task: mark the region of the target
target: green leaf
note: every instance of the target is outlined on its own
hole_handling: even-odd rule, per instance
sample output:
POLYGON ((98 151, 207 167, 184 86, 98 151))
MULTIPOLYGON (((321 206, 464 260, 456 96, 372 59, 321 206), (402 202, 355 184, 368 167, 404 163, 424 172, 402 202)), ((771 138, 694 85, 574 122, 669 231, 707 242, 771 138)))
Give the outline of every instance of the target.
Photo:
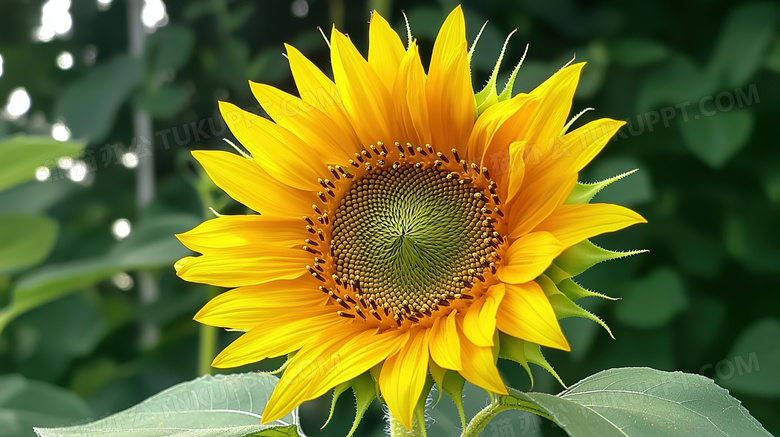
POLYGON ((558 289, 552 280, 543 275, 535 279, 544 291, 553 308, 556 316, 559 320, 571 317, 576 317, 588 319, 600 325, 606 330, 610 337, 614 339, 614 336, 606 323, 596 316, 575 303, 565 294, 558 289))
POLYGON ((714 365, 718 382, 729 389, 750 395, 766 397, 780 397, 780 318, 765 318, 752 324, 742 331, 732 347, 726 359, 714 365))
POLYGON ((589 203, 599 192, 613 183, 635 173, 638 169, 635 169, 604 180, 599 182, 591 183, 585 183, 577 182, 574 188, 566 200, 564 204, 580 204, 589 203))
MULTIPOLYGON (((500 53, 491 74, 488 79, 487 83, 482 90, 475 94, 475 99, 477 107, 477 115, 481 114, 489 107, 501 100, 497 91, 496 85, 500 68, 511 34, 507 38, 503 45, 500 53)), ((509 80, 505 89, 501 94, 505 96, 503 100, 511 97, 512 87, 517 71, 522 64, 522 59, 518 65, 514 68, 509 80), (509 97, 503 93, 508 88, 509 97)), ((469 51, 469 60, 471 63, 471 58, 477 42, 476 40, 469 51)))
POLYGON ((175 386, 157 394, 135 406, 106 418, 85 425, 62 428, 35 428, 39 437, 57 437, 112 434, 133 437, 179 436, 184 437, 251 436, 299 436, 297 409, 276 422, 260 425, 261 415, 278 380, 275 376, 254 373, 225 375, 205 376, 175 386))
POLYGON ((85 144, 76 142, 61 142, 49 137, 17 135, 0 141, 0 190, 34 179, 37 167, 54 167, 58 158, 65 156, 75 157, 83 151, 85 144))
POLYGON ((43 183, 36 181, 28 181, 28 182, 0 191, 0 205, 3 205, 3 212, 10 214, 42 214, 55 205, 66 201, 76 192, 81 191, 85 188, 78 184, 65 182, 63 183, 43 183))
POLYGON ((82 399, 68 391, 42 382, 29 380, 20 375, 14 374, 0 376, 0 427, 3 435, 24 436, 34 436, 33 426, 59 426, 88 418, 92 413, 87 405, 82 399))
POLYGON ((111 251, 104 256, 45 266, 21 277, 12 291, 12 304, 0 311, 0 330, 17 315, 73 291, 90 286, 119 272, 141 270, 168 265, 191 253, 177 241, 173 234, 185 231, 197 225, 201 220, 193 215, 177 214, 166 216, 159 216, 146 222, 141 222, 127 239, 118 243, 111 251))
POLYGON ((776 272, 780 269, 780 265, 777 261, 780 256, 780 251, 774 243, 773 230, 777 229, 773 224, 771 215, 749 215, 744 217, 740 216, 726 217, 724 228, 724 243, 729 254, 741 262, 747 269, 757 272, 776 272))
POLYGON ((189 59, 193 50, 195 41, 195 34, 189 27, 178 25, 169 25, 158 30, 150 36, 147 42, 151 49, 147 53, 154 53, 153 68, 155 73, 159 73, 168 70, 177 70, 183 66, 189 59))
POLYGON ((761 64, 770 42, 775 35, 779 5, 768 2, 743 4, 739 6, 729 14, 707 68, 708 74, 716 78, 723 87, 735 87, 743 85, 752 78, 755 72, 761 64))
MULTIPOLYGON (((446 393, 453 403, 457 411, 461 426, 465 426, 466 421, 465 417, 463 392, 464 390, 465 380, 458 372, 439 368, 436 370, 441 370, 441 374, 434 379, 438 380, 437 385, 437 390, 440 392, 446 393)), ((441 398, 441 394, 439 394, 439 399, 441 398)))
POLYGON ((543 393, 518 393, 513 397, 501 397, 500 403, 522 402, 539 409, 541 414, 547 416, 572 437, 650 437, 678 435, 703 436, 731 436, 736 437, 771 436, 728 391, 718 386, 711 380, 702 376, 677 372, 665 372, 648 368, 618 368, 606 370, 588 377, 556 396, 543 393))
POLYGON ((623 299, 616 307, 616 317, 622 323, 628 326, 647 329, 657 328, 666 324, 676 315, 688 307, 688 299, 682 279, 676 271, 666 267, 660 267, 644 277, 634 282, 629 285, 623 299))
POLYGON ((136 100, 136 104, 149 112, 151 116, 163 118, 173 116, 182 108, 186 101, 186 94, 183 88, 176 85, 165 84, 157 88, 146 89, 136 100))
POLYGON ((638 250, 623 252, 613 251, 602 248, 594 244, 588 240, 585 240, 569 248, 562 253, 554 260, 554 264, 573 277, 582 273, 599 263, 635 255, 647 251, 638 250))
POLYGON ((100 65, 94 67, 90 73, 71 85, 61 94, 54 113, 63 117, 74 138, 82 138, 94 142, 101 140, 110 132, 117 112, 132 92, 141 81, 142 71, 140 59, 123 53, 100 65))
POLYGON ((56 242, 58 231, 58 223, 46 217, 37 215, 0 215, 0 274, 9 272, 39 263, 48 255, 56 242))
POLYGON ((529 363, 535 364, 541 367, 553 376, 561 385, 565 387, 565 385, 557 373, 548 362, 541 352, 540 345, 516 338, 502 332, 499 332, 500 349, 499 354, 499 358, 507 359, 515 362, 521 365, 529 376, 531 389, 533 389, 534 383, 533 375, 530 368, 529 363))
POLYGON ((725 252, 721 238, 713 238, 694 228, 682 227, 668 227, 666 233, 677 264, 687 272, 710 277, 716 277, 721 271, 725 252))
POLYGON ((329 415, 325 423, 322 427, 324 429, 332 419, 338 399, 347 389, 351 387, 355 398, 356 410, 355 418, 351 428, 346 437, 351 437, 356 431, 364 415, 377 395, 377 390, 375 381, 368 372, 366 372, 352 380, 341 384, 335 387, 331 403, 329 415))
POLYGON ((69 295, 35 309, 20 316, 8 331, 6 338, 16 338, 15 347, 9 351, 13 357, 12 361, 27 377, 52 382, 59 381, 67 372, 70 364, 75 359, 89 356, 95 349, 107 331, 107 324, 95 294, 79 293, 69 295), (68 317, 69 323, 57 323, 65 313, 68 317))
POLYGON ((775 72, 780 73, 780 37, 776 37, 770 49, 765 61, 764 66, 769 69, 775 72))
POLYGON ((697 101, 707 94, 711 93, 717 89, 717 85, 714 79, 705 73, 685 55, 676 54, 666 61, 651 69, 647 79, 641 83, 637 92, 636 105, 636 111, 641 114, 654 110, 663 105, 678 105, 682 103, 697 101))
POLYGON ((351 384, 355 398, 356 408, 356 414, 355 419, 347 437, 351 437, 355 433, 360 422, 373 401, 377 398, 376 384, 373 379, 368 373, 365 373, 354 379, 351 384))
POLYGON ((660 61, 668 57, 670 52, 666 46, 656 41, 639 38, 628 38, 621 41, 612 48, 612 55, 615 61, 620 64, 627 67, 640 67, 660 61))
POLYGON ((715 112, 716 107, 709 116, 694 114, 692 119, 684 120, 678 119, 679 128, 686 146, 698 158, 711 167, 717 169, 721 168, 737 153, 746 146, 753 130, 754 120, 753 114, 748 110, 733 110, 729 112, 715 112))
POLYGON ((556 282, 556 287, 572 301, 585 297, 598 297, 609 300, 618 300, 608 296, 585 288, 570 278, 567 278, 557 283, 556 282))

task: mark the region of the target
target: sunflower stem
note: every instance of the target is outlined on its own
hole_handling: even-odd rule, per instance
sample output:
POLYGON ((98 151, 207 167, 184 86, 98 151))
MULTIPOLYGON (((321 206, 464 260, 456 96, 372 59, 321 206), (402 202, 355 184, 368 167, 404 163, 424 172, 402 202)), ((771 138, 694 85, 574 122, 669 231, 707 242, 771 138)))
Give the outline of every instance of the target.
MULTIPOLYGON (((218 332, 217 328, 202 324, 200 325, 199 340, 199 349, 198 372, 199 375, 206 375, 214 373, 211 364, 216 355, 218 332)), ((207 291, 207 300, 209 300, 216 296, 220 291, 215 287, 210 286, 207 291)))
POLYGON ((522 399, 525 393, 509 388, 509 395, 499 395, 496 400, 475 415, 466 427, 460 437, 479 437, 486 426, 495 416, 504 411, 511 410, 517 410, 529 412, 552 421, 552 419, 534 403, 522 399))
POLYGON ((415 418, 412 430, 408 430, 388 411, 388 422, 390 430, 389 437, 426 437, 424 422, 421 426, 415 418))

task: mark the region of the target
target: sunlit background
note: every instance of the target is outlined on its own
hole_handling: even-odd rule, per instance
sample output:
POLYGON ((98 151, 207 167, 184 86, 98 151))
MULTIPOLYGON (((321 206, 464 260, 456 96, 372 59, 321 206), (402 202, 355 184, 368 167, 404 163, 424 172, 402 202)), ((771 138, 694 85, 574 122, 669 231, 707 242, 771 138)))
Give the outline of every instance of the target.
MULTIPOLYGON (((258 112, 246 82, 250 79, 296 92, 283 53, 283 43, 291 43, 329 72, 328 47, 317 26, 327 32, 333 22, 366 53, 369 10, 376 8, 405 36, 404 11, 426 61, 439 26, 456 1, 242 0, 140 0, 2 0, 0 8, 0 142, 20 133, 88 144, 85 151, 33 162, 25 183, 0 192, 0 215, 30 215, 50 224, 27 253, 2 241, 36 224, 34 219, 0 231, 0 261, 39 258, 0 274, 0 435, 34 436, 31 427, 76 424, 120 411, 155 393, 206 372, 210 350, 201 347, 208 333, 190 318, 217 290, 180 281, 171 264, 189 253, 171 237, 218 213, 245 212, 206 179, 189 154, 190 149, 231 149, 221 138, 233 139, 215 110, 218 99, 258 112)), ((569 354, 549 350, 548 358, 567 384, 612 366, 643 366, 703 374, 730 390, 771 433, 780 433, 780 152, 774 131, 780 111, 780 5, 775 2, 735 2, 711 0, 646 2, 542 0, 464 2, 469 40, 488 21, 472 60, 475 88, 486 81, 507 35, 515 29, 503 63, 508 73, 530 45, 514 91, 528 91, 572 59, 587 62, 572 111, 593 107, 575 125, 605 116, 629 122, 579 179, 592 182, 638 168, 636 173, 599 194, 597 201, 620 203, 641 212, 650 223, 596 241, 615 250, 649 249, 649 253, 600 265, 578 278, 583 285, 623 300, 584 302, 611 326, 616 341, 595 324, 580 319, 561 322, 574 348, 569 354)), ((336 405, 335 419, 322 431, 330 403, 329 396, 301 407, 306 435, 343 436, 351 424, 354 406, 347 392, 336 405)), ((514 415, 510 431, 487 427, 488 436, 565 435, 550 424, 514 415)), ((445 398, 431 414, 436 424, 430 435, 448 435, 454 429, 451 402, 445 398)), ((368 413, 357 435, 383 435, 382 410, 377 404, 368 413)), ((528 391, 528 377, 517 364, 500 362, 506 383, 528 391)), ((535 390, 558 392, 561 388, 542 369, 535 369, 535 390)), ((486 404, 485 394, 469 387, 465 405, 472 413, 486 404)), ((277 368, 280 359, 240 370, 277 368)), ((219 349, 238 334, 218 333, 219 349)))

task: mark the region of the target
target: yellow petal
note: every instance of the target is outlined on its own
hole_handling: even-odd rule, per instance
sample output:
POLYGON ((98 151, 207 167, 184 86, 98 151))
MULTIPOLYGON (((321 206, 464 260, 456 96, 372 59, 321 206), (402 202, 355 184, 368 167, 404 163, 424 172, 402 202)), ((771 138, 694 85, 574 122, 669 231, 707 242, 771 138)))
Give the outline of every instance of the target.
POLYGON ((398 353, 389 357, 382 366, 379 381, 379 385, 382 395, 392 414, 407 430, 411 430, 413 425, 413 413, 422 392, 428 372, 428 342, 429 330, 425 328, 411 329, 408 343, 400 349, 398 353))
POLYGON ((377 11, 373 11, 370 22, 369 33, 369 39, 368 62, 389 91, 392 91, 395 80, 404 52, 404 47, 397 33, 393 30, 389 24, 377 11))
POLYGON ((376 330, 364 330, 367 325, 360 323, 347 323, 328 330, 324 330, 318 335, 314 335, 293 357, 271 396, 261 419, 261 423, 268 423, 283 417, 303 402, 320 396, 337 385, 350 380, 365 372, 396 352, 408 339, 408 333, 393 329, 377 335, 376 330))
POLYGON ((506 395, 508 393, 496 367, 496 357, 493 353, 493 347, 484 347, 475 345, 466 338, 459 326, 459 334, 461 337, 461 359, 463 367, 459 373, 468 381, 488 391, 506 395))
POLYGON ((460 338, 457 333, 456 318, 457 310, 453 310, 449 315, 435 319, 431 328, 429 347, 430 353, 432 358, 440 367, 453 370, 461 370, 460 347, 460 338))
POLYGON ((174 268, 177 273, 188 263, 193 259, 197 257, 192 256, 188 256, 180 259, 175 262, 174 267, 174 268))
POLYGON ((491 175, 498 173, 494 177, 499 185, 500 196, 503 196, 505 203, 511 205, 519 192, 523 185, 525 173, 525 166, 523 158, 526 142, 520 141, 510 143, 506 157, 503 161, 502 159, 501 171, 497 172, 493 169, 495 165, 488 167, 491 175), (502 191, 501 186, 507 187, 502 191))
POLYGON ((360 54, 348 38, 334 28, 331 34, 331 56, 334 78, 346 112, 363 145, 367 146, 381 141, 387 144, 393 144, 397 139, 395 133, 395 120, 393 104, 389 91, 366 61, 360 54))
POLYGON ((539 103, 537 98, 524 94, 519 94, 509 100, 498 103, 490 107, 478 118, 469 140, 469 146, 468 156, 481 161, 481 165, 489 169, 491 177, 498 183, 499 197, 507 203, 511 201, 514 193, 518 190, 525 173, 524 151, 527 144, 527 140, 518 140, 517 128, 526 124, 530 113, 534 112, 539 103))
POLYGON ((514 337, 544 346, 569 351, 570 347, 561 329, 552 307, 541 287, 535 282, 529 282, 521 285, 505 284, 506 291, 502 302, 497 314, 497 328, 501 331, 514 337))
POLYGON ((521 284, 532 280, 544 272, 552 262, 564 249, 564 245, 549 232, 534 232, 521 237, 510 245, 505 255, 504 264, 498 269, 497 276, 502 282, 514 284, 521 284))
POLYGON ((340 325, 346 325, 345 319, 337 315, 334 309, 323 306, 292 311, 282 312, 276 317, 256 326, 242 335, 221 352, 213 361, 212 366, 219 368, 227 368, 236 367, 283 355, 294 351, 300 348, 314 336, 332 327, 340 325))
POLYGON ((355 151, 360 149, 360 142, 351 127, 339 125, 323 112, 304 100, 273 87, 265 84, 250 82, 250 87, 257 100, 274 121, 298 137, 304 142, 316 149, 325 162, 338 163, 343 162, 352 157, 355 151))
POLYGON ((467 44, 465 34, 465 22, 462 10, 459 5, 448 16, 441 28, 435 42, 431 59, 426 89, 426 95, 431 133, 434 146, 443 152, 455 148, 465 155, 467 142, 475 120, 476 110, 467 51, 467 44))
POLYGON ((248 247, 224 249, 195 257, 191 257, 178 268, 177 275, 186 281, 206 284, 223 287, 237 287, 256 284, 260 284, 271 281, 297 278, 308 273, 304 267, 312 262, 312 258, 304 251, 300 249, 280 249, 273 251, 269 251, 264 248, 248 247))
POLYGON ((251 246, 278 248, 302 248, 304 240, 310 236, 306 231, 302 220, 291 221, 290 219, 282 219, 257 215, 238 215, 234 216, 223 216, 203 222, 194 229, 176 236, 185 246, 194 251, 204 253, 215 250, 251 246))
POLYGON ((242 330, 249 330, 295 308, 306 308, 324 306, 330 298, 317 290, 318 282, 307 275, 297 279, 270 282, 263 284, 237 288, 220 294, 209 301, 193 318, 200 323, 212 326, 242 330))
POLYGON ((221 151, 192 151, 192 155, 203 167, 210 179, 220 188, 235 200, 260 213, 276 217, 299 218, 303 216, 312 214, 311 204, 316 194, 295 189, 284 184, 271 177, 255 163, 238 155, 221 151))
POLYGON ((350 131, 347 135, 353 139, 356 135, 344 110, 341 96, 335 83, 330 79, 298 50, 290 45, 285 45, 292 74, 301 99, 326 114, 338 126, 343 130, 350 131))
POLYGON ((499 306, 504 294, 504 288, 501 284, 490 287, 484 295, 474 301, 468 309, 465 315, 463 323, 463 329, 466 336, 471 342, 478 346, 487 347, 492 347, 494 344, 493 340, 496 327, 496 314, 499 306))
POLYGON ((592 122, 556 139, 553 147, 541 162, 535 168, 537 173, 544 173, 565 174, 571 172, 578 172, 588 164, 604 147, 625 122, 611 119, 600 119, 592 122))
POLYGON ((257 115, 243 110, 232 104, 224 102, 219 102, 219 109, 227 125, 236 138, 251 154, 256 163, 274 178, 292 187, 303 190, 316 191, 319 186, 317 179, 327 171, 326 162, 321 162, 319 155, 299 138, 277 124, 257 115))
POLYGON ((554 211, 556 207, 561 206, 569 195, 576 184, 577 178, 577 173, 570 174, 557 177, 541 178, 531 183, 522 189, 511 203, 512 207, 509 212, 508 231, 510 240, 516 239, 530 232, 554 211))
POLYGON ((570 113, 573 99, 584 63, 579 63, 571 65, 560 70, 531 92, 530 95, 539 98, 539 106, 525 125, 519 126, 518 134, 521 136, 517 139, 524 139, 535 148, 540 148, 543 154, 549 148, 552 140, 560 135, 570 113))
POLYGON ((533 231, 544 231, 552 233, 566 248, 584 240, 604 233, 613 232, 638 223, 647 223, 644 218, 630 209, 617 205, 596 203, 591 204, 561 205, 533 231))
POLYGON ((419 55, 419 49, 416 42, 412 42, 411 46, 402 59, 393 89, 393 97, 397 118, 402 136, 399 141, 406 141, 416 146, 421 146, 432 143, 428 119, 428 112, 425 94, 426 80, 425 73, 419 55))
POLYGON ((517 136, 517 129, 526 124, 528 119, 536 110, 539 105, 539 101, 537 97, 521 93, 508 100, 494 104, 482 113, 477 120, 468 142, 468 156, 482 161, 484 166, 495 160, 495 155, 502 155, 506 153, 510 143, 514 141, 527 141, 517 136))

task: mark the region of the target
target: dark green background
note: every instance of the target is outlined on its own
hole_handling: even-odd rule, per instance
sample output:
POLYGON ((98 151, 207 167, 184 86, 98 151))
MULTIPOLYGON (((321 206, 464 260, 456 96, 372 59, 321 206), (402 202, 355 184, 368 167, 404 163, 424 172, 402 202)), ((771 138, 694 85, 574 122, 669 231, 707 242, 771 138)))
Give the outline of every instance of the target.
MULTIPOLYGON (((294 17, 290 1, 208 0, 166 2, 170 23, 149 36, 144 59, 128 58, 126 4, 121 0, 100 12, 93 0, 74 0, 70 10, 74 22, 71 36, 46 43, 33 42, 30 35, 40 19, 42 1, 3 0, 0 4, 0 51, 5 63, 0 82, 0 104, 14 88, 24 86, 32 97, 32 110, 19 121, 0 120, 0 138, 15 133, 48 134, 50 124, 63 117, 77 139, 88 140, 86 160, 92 166, 90 186, 77 185, 54 170, 52 182, 30 182, 0 194, 0 213, 43 213, 61 225, 54 249, 42 264, 0 277, 0 308, 11 303, 12 289, 65 262, 79 261, 80 270, 61 266, 60 283, 94 273, 92 279, 62 289, 63 296, 18 317, 0 334, 0 374, 24 375, 30 385, 11 400, 2 397, 26 383, 22 378, 0 375, 0 434, 15 429, 10 424, 70 424, 116 412, 174 384, 197 377, 199 325, 190 318, 207 299, 208 287, 185 283, 176 277, 170 264, 186 252, 169 237, 201 221, 210 205, 227 214, 244 211, 202 178, 189 153, 190 149, 225 149, 223 126, 215 110, 218 98, 245 107, 256 107, 245 80, 264 82, 295 92, 281 43, 292 43, 327 71, 329 50, 316 29, 336 22, 362 50, 367 47, 368 10, 375 6, 400 31, 405 11, 426 60, 439 26, 455 2, 370 2, 310 1, 307 17, 294 17), (135 172, 118 164, 110 154, 133 147, 132 110, 149 110, 153 120, 157 198, 147 209, 135 208, 135 172), (111 223, 122 216, 133 222, 134 232, 126 242, 138 247, 153 243, 153 261, 141 250, 113 263, 136 275, 135 269, 145 266, 160 290, 155 302, 142 303, 137 286, 126 292, 115 287, 100 260, 118 244, 111 235, 111 223), (74 54, 75 66, 66 72, 58 69, 54 58, 65 49, 74 54), (97 51, 96 62, 88 67, 83 59, 90 46, 97 51), (82 403, 51 387, 62 387, 82 399, 82 403)), ((630 123, 580 177, 584 181, 595 181, 637 168, 639 172, 603 191, 596 201, 621 203, 642 213, 650 223, 596 240, 613 250, 647 249, 651 252, 598 266, 580 277, 581 284, 623 300, 584 302, 612 326, 616 341, 590 321, 568 319, 562 323, 574 349, 569 354, 550 351, 547 357, 567 384, 608 367, 643 366, 700 373, 728 388, 771 433, 780 433, 780 229, 780 148, 774 131, 780 111, 780 6, 777 2, 677 1, 650 2, 539 0, 509 2, 484 0, 464 2, 469 40, 489 20, 473 60, 475 84, 484 83, 507 33, 516 28, 505 58, 505 71, 520 59, 527 42, 531 46, 514 91, 528 91, 573 58, 587 63, 572 111, 595 107, 576 124, 606 116, 630 123)), ((335 420, 321 432, 330 396, 300 408, 308 435, 343 435, 352 421, 352 406, 346 394, 337 405, 335 420)), ((527 391, 528 378, 518 365, 500 363, 507 384, 527 391)), ((377 405, 370 410, 358 433, 382 435, 382 412, 377 405)), ((538 367, 536 390, 557 392, 560 388, 538 367)), ((512 430, 518 437, 532 428, 515 416, 512 430)), ((542 423, 544 435, 560 435, 558 428, 542 423)), ((237 335, 220 333, 220 348, 237 335)), ((487 428, 486 435, 503 435, 498 428, 487 428)), ((250 367, 271 369, 278 361, 250 367)))

